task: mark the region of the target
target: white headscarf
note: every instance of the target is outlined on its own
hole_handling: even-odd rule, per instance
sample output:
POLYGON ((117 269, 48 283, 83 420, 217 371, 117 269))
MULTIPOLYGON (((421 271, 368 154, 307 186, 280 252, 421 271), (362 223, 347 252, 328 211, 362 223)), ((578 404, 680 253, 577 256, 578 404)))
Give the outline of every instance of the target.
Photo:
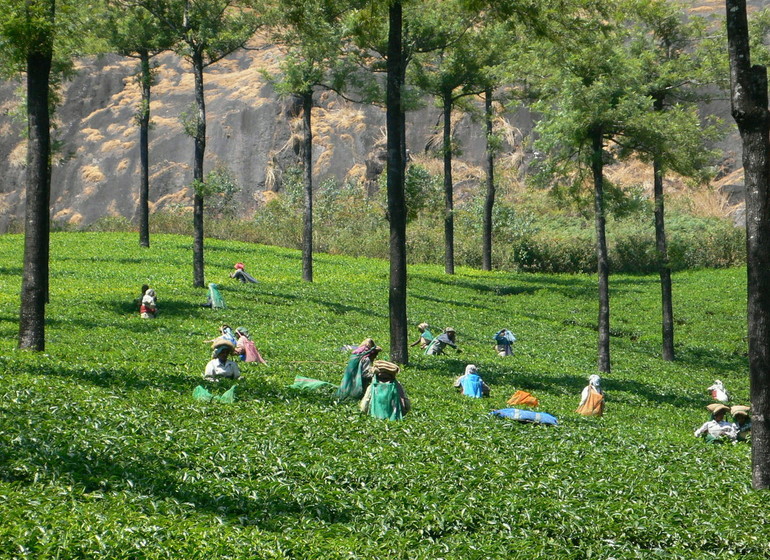
POLYGON ((597 390, 600 389, 600 385, 601 379, 599 375, 595 374, 594 374, 589 377, 588 381, 590 385, 594 386, 597 390))
POLYGON ((478 371, 476 366, 472 364, 470 364, 466 366, 465 371, 465 375, 473 374, 477 374, 478 371))

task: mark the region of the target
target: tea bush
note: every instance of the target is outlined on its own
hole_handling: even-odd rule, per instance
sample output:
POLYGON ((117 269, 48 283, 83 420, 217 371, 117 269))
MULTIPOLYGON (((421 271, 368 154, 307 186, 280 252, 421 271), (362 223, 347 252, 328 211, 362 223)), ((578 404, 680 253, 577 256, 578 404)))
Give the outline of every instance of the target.
POLYGON ((603 378, 608 408, 603 418, 582 418, 573 413, 587 377, 596 370, 596 288, 593 276, 483 272, 460 267, 453 277, 432 265, 409 266, 409 325, 425 321, 437 327, 455 326, 463 353, 432 357, 413 352, 400 377, 413 402, 413 412, 399 423, 363 417, 354 404, 334 404, 330 396, 288 389, 296 374, 338 383, 348 356, 339 347, 371 336, 388 351, 388 262, 318 254, 313 284, 301 282, 301 254, 293 250, 222 240, 206 240, 207 281, 220 283, 227 310, 204 309, 205 290, 191 287, 191 238, 155 234, 152 249, 140 249, 135 233, 54 233, 51 243, 51 293, 47 313, 45 354, 16 350, 23 238, 17 235, 0 236, 0 559, 103 558, 115 559, 246 558, 285 559, 589 558, 764 559, 770 554, 770 529, 766 516, 770 495, 750 489, 750 448, 745 445, 709 446, 691 435, 706 418, 707 388, 716 377, 724 381, 736 403, 747 403, 749 390, 745 335, 745 269, 685 271, 674 275, 677 362, 660 361, 659 290, 655 276, 611 276, 613 372, 603 378), (190 396, 198 383, 221 395, 231 383, 204 383, 200 377, 210 352, 208 343, 222 323, 249 328, 268 365, 243 364, 234 404, 200 403, 190 396), (526 425, 489 417, 518 388, 539 396, 542 410, 558 416, 560 427, 526 425), (492 398, 475 400, 458 395, 450 385, 468 363, 475 363, 492 389, 492 398), (142 321, 133 302, 145 281, 158 291, 160 317, 142 321), (492 348, 492 333, 505 326, 517 334, 514 357, 498 359, 492 348), (235 261, 242 261, 260 283, 243 285, 227 277, 235 261))

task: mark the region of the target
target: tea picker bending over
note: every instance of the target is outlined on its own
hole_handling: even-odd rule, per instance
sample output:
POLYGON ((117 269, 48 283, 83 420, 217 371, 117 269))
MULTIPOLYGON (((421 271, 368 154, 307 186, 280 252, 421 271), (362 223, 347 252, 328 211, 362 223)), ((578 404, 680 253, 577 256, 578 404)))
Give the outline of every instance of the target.
POLYGON ((443 354, 444 349, 448 346, 452 347, 459 353, 461 352, 456 343, 456 334, 454 328, 450 327, 446 327, 443 333, 433 339, 426 349, 425 354, 430 355, 436 355, 443 354))
POLYGON ((422 322, 417 327, 420 333, 420 337, 414 342, 409 346, 413 347, 419 344, 421 349, 425 350, 430 343, 434 338, 432 334, 429 329, 429 324, 422 322))
POLYGON ((723 419, 725 415, 730 409, 726 405, 719 403, 714 403, 706 407, 711 413, 711 419, 703 424, 694 433, 694 437, 699 437, 704 436, 705 441, 709 443, 719 443, 726 440, 735 439, 735 431, 732 424, 723 419))
POLYGON ((400 368, 394 363, 382 360, 375 360, 372 365, 373 378, 360 404, 360 408, 363 413, 379 419, 400 420, 411 410, 411 403, 402 386, 396 379, 396 375, 400 372, 400 368))
POLYGON ((155 318, 157 315, 157 310, 156 295, 154 290, 150 288, 147 288, 142 298, 140 308, 140 314, 142 318, 155 318))
POLYGON ((222 309, 227 308, 223 297, 219 291, 218 285, 214 283, 210 283, 208 286, 207 303, 200 305, 203 307, 209 307, 213 309, 222 309))
POLYGON ((360 399, 364 393, 364 374, 363 367, 367 365, 367 359, 371 361, 381 349, 374 342, 372 338, 366 338, 358 347, 353 350, 348 362, 340 384, 336 394, 337 399, 341 401, 349 398, 360 399))
POLYGON ((498 354, 501 357, 513 355, 512 345, 516 340, 515 336, 509 329, 502 329, 493 336, 496 343, 495 347, 498 354))
POLYGON ((237 343, 235 347, 235 354, 240 356, 242 361, 249 362, 256 362, 267 365, 256 346, 249 336, 248 330, 243 327, 238 327, 235 331, 235 335, 237 339, 237 343))
POLYGON ((478 398, 490 396, 490 388, 481 378, 478 374, 477 366, 470 364, 466 366, 465 373, 457 378, 454 383, 454 387, 460 391, 464 395, 478 398))
POLYGON ((234 272, 230 273, 230 277, 238 280, 243 283, 257 283, 258 281, 252 276, 245 271, 244 264, 239 262, 234 265, 234 272))
POLYGON ((582 390, 580 403, 576 411, 579 414, 587 416, 602 416, 604 409, 604 394, 600 384, 601 380, 599 375, 594 374, 589 377, 589 384, 582 390))

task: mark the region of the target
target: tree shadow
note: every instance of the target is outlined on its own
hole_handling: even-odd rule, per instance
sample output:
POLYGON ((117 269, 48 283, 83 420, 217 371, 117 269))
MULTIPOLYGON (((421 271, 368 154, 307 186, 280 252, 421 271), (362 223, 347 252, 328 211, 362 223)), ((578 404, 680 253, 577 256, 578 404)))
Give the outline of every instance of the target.
MULTIPOLYGON (((289 486, 261 483, 254 492, 253 479, 240 464, 222 464, 202 478, 198 476, 202 469, 190 460, 184 461, 170 455, 126 449, 120 454, 96 451, 87 441, 57 441, 56 434, 48 434, 43 430, 37 430, 14 444, 13 457, 16 462, 22 454, 24 463, 36 467, 22 472, 7 469, 11 454, 0 453, 0 479, 10 482, 32 484, 36 472, 44 472, 53 478, 67 480, 87 494, 129 491, 159 499, 169 499, 192 505, 196 510, 215 514, 229 523, 246 526, 255 525, 268 530, 280 530, 284 523, 279 517, 288 515, 310 516, 327 523, 348 523, 351 519, 351 511, 320 501, 304 504, 297 500, 289 486), (36 437, 49 442, 44 452, 35 441, 36 437), (218 480, 229 476, 227 484, 217 484, 218 480), (232 485, 232 479, 241 480, 244 484, 232 485), (194 471, 194 475, 188 482, 186 474, 194 471)), ((29 432, 19 419, 16 428, 19 432, 29 432)))
POLYGON ((272 293, 259 299, 261 304, 271 305, 276 305, 275 301, 270 300, 288 300, 292 302, 299 301, 308 302, 312 302, 326 308, 333 313, 339 315, 344 315, 348 313, 358 313, 384 319, 388 316, 381 312, 377 312, 370 308, 348 305, 336 302, 328 301, 320 298, 294 295, 282 293, 283 294, 272 293))
POLYGON ((492 309, 488 306, 475 303, 468 303, 442 298, 438 298, 430 296, 410 294, 409 298, 413 299, 437 303, 444 305, 447 304, 457 307, 463 307, 473 309, 482 309, 488 310, 492 309))

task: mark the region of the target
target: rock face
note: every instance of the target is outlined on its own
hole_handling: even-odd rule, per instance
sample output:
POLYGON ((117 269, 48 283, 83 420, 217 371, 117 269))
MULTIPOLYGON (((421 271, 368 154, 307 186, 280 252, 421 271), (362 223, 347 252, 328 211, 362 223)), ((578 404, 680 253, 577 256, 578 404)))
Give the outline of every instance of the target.
MULTIPOLYGON (((137 61, 112 55, 80 62, 76 77, 65 85, 56 117, 56 137, 60 142, 52 173, 51 214, 54 220, 84 226, 104 216, 123 216, 133 220, 137 214, 139 173, 138 128, 133 119, 140 102, 140 92, 135 76, 137 61)), ((298 164, 301 135, 300 108, 292 97, 278 97, 263 72, 275 72, 278 50, 257 44, 253 50, 241 51, 208 68, 204 76, 207 118, 206 172, 222 162, 233 172, 242 188, 238 198, 240 216, 249 216, 265 198, 263 193, 280 189, 282 174, 289 167, 298 164)), ((150 144, 150 212, 165 208, 191 206, 193 139, 185 134, 179 116, 194 109, 193 76, 187 63, 170 53, 157 57, 157 80, 152 89, 150 144)), ((313 113, 314 151, 314 179, 317 185, 330 176, 339 181, 363 179, 374 189, 379 175, 384 171, 385 141, 385 113, 381 107, 346 102, 330 92, 318 92, 313 113)), ((15 92, 19 83, 0 83, 0 160, 6 163, 0 187, 0 232, 23 220, 26 145, 15 92)), ((436 129, 440 112, 434 106, 408 113, 407 143, 411 151, 422 151, 436 129)), ((465 161, 481 164, 484 152, 483 127, 466 116, 457 119, 455 125, 465 161)), ((531 126, 529 115, 522 111, 520 126, 531 126)))
MULTIPOLYGON (((76 77, 65 85, 56 118, 59 145, 52 172, 51 215, 55 221, 84 226, 106 215, 135 219, 137 213, 139 173, 138 128, 133 119, 141 98, 136 78, 137 61, 113 56, 81 60, 76 77)), ((237 199, 239 216, 248 217, 266 199, 265 192, 280 190, 284 170, 298 164, 301 136, 300 107, 292 97, 278 97, 263 72, 274 73, 281 53, 275 48, 258 42, 208 68, 205 73, 207 125, 206 173, 221 162, 232 171, 242 189, 237 199)), ((150 201, 151 211, 192 206, 189 185, 192 179, 193 139, 185 134, 179 116, 194 109, 193 78, 189 64, 170 53, 157 57, 157 82, 152 88, 150 146, 150 201)), ((362 179, 374 191, 385 164, 385 115, 382 107, 350 103, 329 92, 318 92, 313 113, 314 151, 314 179, 317 185, 331 176, 339 182, 362 179)), ((23 222, 26 148, 16 93, 20 83, 0 82, 0 161, 5 162, 0 183, 0 233, 23 222)), ((430 105, 407 114, 407 146, 413 154, 439 146, 440 109, 430 105)), ((453 120, 455 137, 463 151, 455 160, 470 168, 482 165, 485 145, 483 124, 459 113, 453 120)), ((725 153, 724 186, 729 186, 731 201, 742 200, 742 181, 735 170, 740 168, 740 142, 735 133, 721 143, 725 153)), ((533 124, 531 115, 524 109, 506 115, 508 130, 527 135, 533 124)), ((704 110, 721 116, 730 126, 729 100, 710 105, 704 110)), ((530 155, 508 145, 504 156, 512 156, 525 168, 530 155)), ((458 197, 464 186, 457 184, 458 197)))

